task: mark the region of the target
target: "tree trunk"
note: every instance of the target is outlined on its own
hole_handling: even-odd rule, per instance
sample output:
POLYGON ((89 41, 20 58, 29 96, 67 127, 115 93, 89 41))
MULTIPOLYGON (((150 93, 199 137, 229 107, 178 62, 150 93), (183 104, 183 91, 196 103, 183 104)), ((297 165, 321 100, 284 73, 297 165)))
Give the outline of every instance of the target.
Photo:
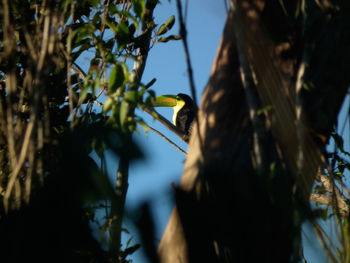
MULTIPOLYGON (((198 117, 199 135, 197 127, 193 127, 188 154, 180 187, 176 191, 176 204, 159 246, 160 262, 293 262, 298 261, 300 244, 300 227, 309 210, 307 199, 318 168, 324 164, 323 151, 349 83, 348 79, 338 80, 335 76, 323 75, 328 80, 327 85, 318 81, 318 88, 306 94, 295 89, 301 66, 300 57, 303 52, 285 43, 274 43, 266 38, 271 32, 285 34, 285 32, 276 32, 277 25, 283 28, 285 17, 271 14, 283 14, 278 3, 267 5, 260 1, 231 1, 235 8, 228 17, 223 35, 207 86, 203 94, 198 117), (258 114, 257 110, 268 107, 272 107, 272 112, 258 114), (315 107, 322 105, 323 116, 315 114, 315 107), (263 21, 266 26, 268 34, 259 27, 263 21), (269 60, 264 68, 263 61, 266 56, 269 60), (298 106, 303 115, 296 114, 298 106), (287 58, 283 52, 287 50, 290 54, 287 58), (326 102, 326 98, 330 101, 330 106, 326 102), (244 66, 245 60, 250 65, 244 66), (326 116, 326 121, 320 121, 326 116)), ((304 81, 313 80, 317 71, 326 69, 313 61, 317 54, 310 52, 310 64, 315 68, 306 68, 304 81)), ((326 39, 321 39, 315 47, 321 49, 326 39)), ((349 43, 348 33, 342 47, 349 43)), ((295 10, 295 6, 287 6, 287 11, 295 10)), ((290 36, 294 34, 294 29, 287 31, 290 36)), ((340 52, 337 59, 341 60, 340 52)), ((335 62, 333 56, 331 62, 335 62)))

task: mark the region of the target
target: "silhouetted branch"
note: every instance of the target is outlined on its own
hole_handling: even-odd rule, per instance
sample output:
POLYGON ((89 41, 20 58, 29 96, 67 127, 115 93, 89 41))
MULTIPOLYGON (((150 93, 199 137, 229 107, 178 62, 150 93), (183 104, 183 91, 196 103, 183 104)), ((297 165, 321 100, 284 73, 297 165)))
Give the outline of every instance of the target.
POLYGON ((177 6, 180 23, 180 35, 183 43, 185 55, 187 66, 189 77, 189 78, 191 93, 193 100, 193 105, 195 113, 195 119, 197 122, 197 126, 196 124, 199 140, 201 148, 203 144, 200 132, 200 129, 198 115, 198 109, 196 91, 194 81, 193 72, 190 58, 188 45, 187 40, 187 32, 183 17, 181 1, 177 0, 177 6))
POLYGON ((182 152, 186 157, 187 153, 172 141, 160 132, 159 131, 155 129, 150 126, 148 126, 150 130, 159 135, 160 136, 174 147, 181 152, 182 152))
MULTIPOLYGON (((169 121, 164 117, 152 108, 148 107, 144 107, 143 110, 153 117, 161 123, 171 131, 181 138, 181 139, 185 141, 188 139, 188 135, 187 135, 169 121)), ((143 108, 141 107, 140 107, 141 109, 143 108)))

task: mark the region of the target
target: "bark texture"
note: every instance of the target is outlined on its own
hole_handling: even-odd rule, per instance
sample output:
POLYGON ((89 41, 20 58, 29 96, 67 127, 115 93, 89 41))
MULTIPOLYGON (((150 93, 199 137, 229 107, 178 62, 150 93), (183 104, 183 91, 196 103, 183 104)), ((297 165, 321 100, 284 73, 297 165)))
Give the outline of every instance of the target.
MULTIPOLYGON (((249 117, 249 113, 245 98, 244 90, 241 83, 238 59, 232 22, 232 16, 230 16, 226 25, 224 33, 208 84, 203 95, 199 115, 200 134, 204 145, 200 146, 196 127, 194 128, 180 188, 177 192, 177 205, 172 214, 167 228, 159 246, 161 262, 211 262, 230 261, 234 259, 251 260, 261 258, 272 258, 276 251, 272 244, 270 250, 260 245, 268 239, 282 240, 276 236, 287 234, 288 224, 281 225, 272 207, 266 207, 268 196, 262 190, 255 172, 255 162, 252 157, 253 139, 253 132, 249 117), (256 221, 260 214, 269 214, 260 223, 256 221)), ((285 252, 280 249, 277 253, 289 255, 290 251, 285 252)), ((275 155, 274 142, 270 155, 275 155)))
MULTIPOLYGON (((299 6, 287 3, 283 10, 278 1, 231 1, 234 10, 229 14, 208 84, 202 96, 198 122, 200 133, 193 127, 187 158, 180 186, 176 193, 176 204, 159 246, 160 262, 298 262, 299 256, 301 223, 308 217, 309 209, 307 201, 318 170, 325 162, 322 154, 349 83, 349 78, 338 79, 349 65, 348 58, 333 50, 336 58, 326 51, 322 55, 327 64, 317 65, 319 51, 328 44, 328 38, 322 34, 313 39, 303 38, 305 31, 313 29, 311 24, 301 30, 298 23, 290 25, 286 13, 293 13, 299 6), (317 83, 317 88, 309 90, 297 88, 308 82, 317 83), (324 70, 330 70, 339 77, 329 74, 319 75, 324 70), (338 67, 337 71, 327 67, 338 67), (315 49, 308 49, 312 43, 315 49), (258 114, 259 107, 264 114, 258 114), (316 114, 317 107, 321 111, 316 114)), ((337 36, 343 41, 337 46, 345 51, 350 39, 345 26, 339 26, 337 36)), ((334 29, 334 24, 342 20, 345 13, 339 12, 332 21, 321 26, 334 29)), ((318 10, 317 6, 310 4, 308 11, 318 10)))

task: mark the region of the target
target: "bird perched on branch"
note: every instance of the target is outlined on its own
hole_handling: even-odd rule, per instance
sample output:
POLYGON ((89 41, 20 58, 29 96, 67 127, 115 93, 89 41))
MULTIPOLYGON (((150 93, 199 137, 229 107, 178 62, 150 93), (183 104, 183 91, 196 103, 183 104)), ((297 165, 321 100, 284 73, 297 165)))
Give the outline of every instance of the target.
MULTIPOLYGON (((155 98, 155 100, 152 104, 152 106, 157 107, 173 107, 173 124, 186 134, 189 137, 191 133, 192 124, 195 115, 194 110, 193 100, 189 96, 185 94, 180 93, 176 95, 166 95, 160 96, 155 98)), ((184 141, 188 142, 188 139, 184 141)))

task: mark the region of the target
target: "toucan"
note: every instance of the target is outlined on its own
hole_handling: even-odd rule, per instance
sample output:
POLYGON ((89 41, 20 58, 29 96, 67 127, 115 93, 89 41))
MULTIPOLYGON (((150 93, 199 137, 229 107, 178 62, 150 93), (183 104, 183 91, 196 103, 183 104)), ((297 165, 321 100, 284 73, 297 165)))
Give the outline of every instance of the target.
POLYGON ((193 101, 187 94, 180 93, 176 95, 164 95, 156 97, 153 102, 151 106, 158 107, 173 107, 173 124, 186 134, 189 137, 191 133, 192 123, 195 117, 193 101))

